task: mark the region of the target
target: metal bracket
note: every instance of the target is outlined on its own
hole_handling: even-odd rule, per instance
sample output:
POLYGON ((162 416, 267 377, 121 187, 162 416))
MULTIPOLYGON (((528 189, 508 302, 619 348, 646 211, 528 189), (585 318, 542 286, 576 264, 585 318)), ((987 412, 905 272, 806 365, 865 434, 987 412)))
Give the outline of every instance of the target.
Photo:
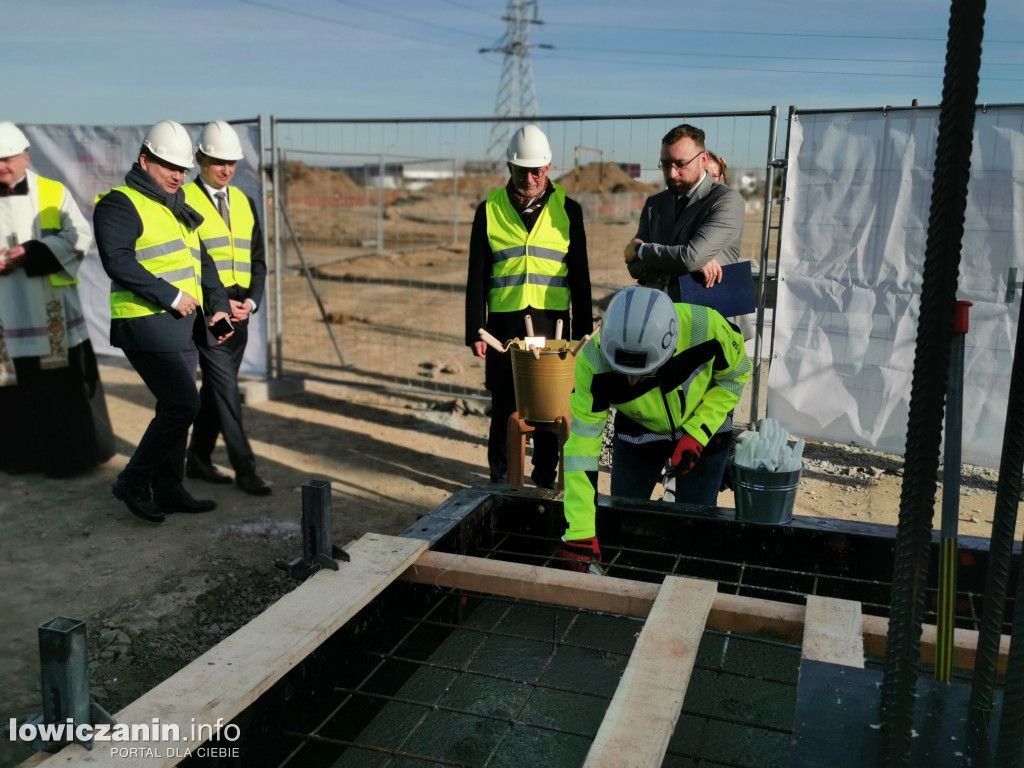
POLYGON ((30 715, 14 725, 53 726, 62 738, 50 739, 36 738, 28 744, 36 752, 56 752, 71 743, 78 743, 91 750, 93 746, 90 727, 90 739, 81 740, 76 735, 79 725, 116 724, 116 720, 100 705, 92 699, 89 680, 86 624, 82 620, 58 616, 38 627, 41 674, 41 686, 43 709, 43 715, 30 715))
POLYGON ((303 555, 287 563, 281 560, 275 561, 275 565, 288 573, 290 577, 303 581, 321 569, 339 570, 338 562, 334 558, 347 562, 351 558, 343 549, 334 545, 331 503, 331 487, 328 480, 312 480, 302 485, 302 517, 303 555))
POLYGON ((1017 282, 1017 268, 1012 267, 1008 269, 1007 288, 1005 296, 1006 303, 1013 303, 1016 298, 1016 293, 1018 289, 1024 289, 1024 282, 1017 282))

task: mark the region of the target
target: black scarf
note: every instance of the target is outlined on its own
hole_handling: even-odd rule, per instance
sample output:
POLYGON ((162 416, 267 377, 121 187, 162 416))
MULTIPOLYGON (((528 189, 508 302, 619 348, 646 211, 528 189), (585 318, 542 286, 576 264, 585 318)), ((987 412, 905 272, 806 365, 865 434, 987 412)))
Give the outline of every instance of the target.
POLYGON ((186 203, 184 191, 180 187, 174 194, 168 193, 159 186, 150 175, 143 170, 137 161, 125 176, 125 181, 127 186, 148 198, 167 207, 179 220, 192 230, 196 230, 203 221, 203 216, 186 203))

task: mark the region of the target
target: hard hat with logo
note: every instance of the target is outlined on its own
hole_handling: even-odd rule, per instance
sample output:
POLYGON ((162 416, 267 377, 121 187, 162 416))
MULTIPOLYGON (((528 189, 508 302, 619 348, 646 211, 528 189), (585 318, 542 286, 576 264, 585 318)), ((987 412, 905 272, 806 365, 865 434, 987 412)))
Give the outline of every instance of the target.
POLYGON ((243 153, 239 137, 231 125, 224 121, 216 121, 208 124, 204 129, 197 143, 198 150, 212 159, 228 161, 237 161, 243 159, 243 153))
POLYGON ((174 121, 165 120, 157 123, 150 128, 143 141, 143 146, 150 154, 175 166, 187 169, 193 169, 193 153, 191 140, 186 130, 181 124, 174 121))
POLYGON ((22 131, 13 123, 9 121, 0 121, 0 158, 4 158, 16 156, 28 151, 29 147, 29 141, 22 131))
POLYGON ((513 165, 530 168, 538 168, 546 166, 551 162, 552 154, 547 137, 536 125, 528 124, 517 130, 511 139, 507 149, 507 161, 513 165))
POLYGON ((612 298, 600 327, 600 349, 610 366, 617 372, 632 376, 639 376, 651 373, 667 362, 675 351, 679 334, 679 321, 675 307, 667 294, 651 288, 639 286, 630 286, 621 290, 612 298))

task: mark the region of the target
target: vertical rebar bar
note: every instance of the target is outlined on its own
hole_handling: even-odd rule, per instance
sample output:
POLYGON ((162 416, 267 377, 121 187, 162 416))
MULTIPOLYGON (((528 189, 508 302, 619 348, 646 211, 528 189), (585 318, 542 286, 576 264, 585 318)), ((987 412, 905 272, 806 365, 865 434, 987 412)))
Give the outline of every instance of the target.
POLYGON ((897 531, 892 596, 881 702, 885 766, 909 766, 914 702, 927 581, 929 553, 945 394, 965 215, 985 6, 984 0, 952 0, 942 100, 940 110, 934 176, 925 257, 920 312, 908 423, 906 460, 897 531))

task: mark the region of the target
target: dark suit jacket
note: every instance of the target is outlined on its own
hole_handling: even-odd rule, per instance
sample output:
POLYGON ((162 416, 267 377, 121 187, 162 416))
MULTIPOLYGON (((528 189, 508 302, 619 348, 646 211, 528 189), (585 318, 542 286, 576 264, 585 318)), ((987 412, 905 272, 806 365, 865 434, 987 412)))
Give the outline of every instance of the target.
MULTIPOLYGON (((261 306, 264 294, 267 272, 266 257, 260 221, 255 201, 251 197, 246 196, 251 209, 254 223, 251 235, 251 283, 247 290, 238 285, 226 287, 229 298, 238 301, 243 301, 251 298, 256 305, 257 309, 261 306)), ((216 209, 216 202, 212 200, 206 186, 198 179, 190 183, 197 186, 216 209)))
POLYGON ((666 290, 674 302, 679 300, 678 276, 697 271, 714 257, 721 264, 736 263, 739 259, 745 206, 742 197, 728 186, 713 181, 710 175, 706 175, 693 192, 680 216, 676 216, 676 196, 667 189, 648 198, 642 211, 636 236, 645 243, 642 256, 628 265, 629 273, 642 284, 666 290))
POLYGON ((219 311, 230 312, 227 296, 214 263, 205 247, 201 245, 201 287, 203 294, 203 311, 182 317, 170 307, 180 291, 170 283, 153 275, 135 260, 135 245, 143 230, 142 220, 130 199, 121 192, 112 191, 101 199, 94 210, 93 223, 96 243, 103 266, 109 277, 124 288, 168 310, 163 313, 135 318, 112 319, 110 337, 111 345, 124 349, 154 352, 174 352, 185 348, 193 336, 196 323, 201 322, 205 312, 207 318, 219 311))

